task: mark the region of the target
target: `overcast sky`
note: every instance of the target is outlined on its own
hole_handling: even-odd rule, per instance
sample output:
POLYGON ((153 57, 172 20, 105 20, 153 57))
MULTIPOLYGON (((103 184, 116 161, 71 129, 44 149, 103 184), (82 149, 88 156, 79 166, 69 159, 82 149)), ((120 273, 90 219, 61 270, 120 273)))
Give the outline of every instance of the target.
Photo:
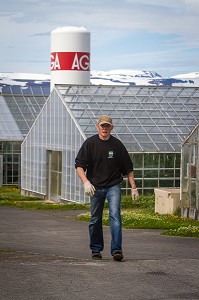
POLYGON ((0 11, 0 39, 1 43, 0 66, 0 72, 39 73, 50 74, 50 41, 51 31, 58 27, 73 26, 84 26, 91 34, 91 70, 102 70, 125 69, 155 71, 164 77, 191 72, 199 72, 199 0, 52 0, 1 0, 0 11))

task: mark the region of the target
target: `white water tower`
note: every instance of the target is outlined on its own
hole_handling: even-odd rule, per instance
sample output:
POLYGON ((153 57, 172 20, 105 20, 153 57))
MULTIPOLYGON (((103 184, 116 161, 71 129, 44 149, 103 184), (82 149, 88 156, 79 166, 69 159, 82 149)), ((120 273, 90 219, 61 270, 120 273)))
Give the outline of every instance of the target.
POLYGON ((90 33, 83 27, 61 27, 56 29, 51 32, 51 91, 55 84, 67 84, 82 85, 86 85, 90 84, 90 33))

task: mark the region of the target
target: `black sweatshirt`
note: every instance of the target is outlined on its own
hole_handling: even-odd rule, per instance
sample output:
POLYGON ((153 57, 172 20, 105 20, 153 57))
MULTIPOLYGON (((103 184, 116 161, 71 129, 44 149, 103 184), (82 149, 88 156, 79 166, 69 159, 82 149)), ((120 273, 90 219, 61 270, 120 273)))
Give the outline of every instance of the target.
POLYGON ((82 167, 86 173, 88 179, 94 186, 101 187, 109 187, 119 183, 122 181, 122 175, 126 175, 133 170, 133 164, 127 151, 125 147, 121 141, 111 135, 109 139, 105 141, 100 139, 98 135, 94 135, 86 140, 82 145, 79 151, 75 160, 75 168, 82 167))

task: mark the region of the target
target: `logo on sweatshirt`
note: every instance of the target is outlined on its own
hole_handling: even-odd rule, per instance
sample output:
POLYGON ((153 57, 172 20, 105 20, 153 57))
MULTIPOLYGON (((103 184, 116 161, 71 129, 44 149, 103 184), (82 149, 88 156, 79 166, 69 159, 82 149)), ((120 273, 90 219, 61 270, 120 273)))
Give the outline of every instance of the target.
POLYGON ((111 149, 108 153, 108 158, 113 158, 113 151, 111 149))

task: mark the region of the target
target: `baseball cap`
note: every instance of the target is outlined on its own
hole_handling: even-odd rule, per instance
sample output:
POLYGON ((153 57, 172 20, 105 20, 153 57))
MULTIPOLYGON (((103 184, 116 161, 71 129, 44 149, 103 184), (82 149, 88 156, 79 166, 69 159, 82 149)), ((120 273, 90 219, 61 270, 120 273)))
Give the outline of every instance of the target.
POLYGON ((98 120, 98 125, 107 124, 112 125, 112 118, 108 115, 101 115, 98 120))

